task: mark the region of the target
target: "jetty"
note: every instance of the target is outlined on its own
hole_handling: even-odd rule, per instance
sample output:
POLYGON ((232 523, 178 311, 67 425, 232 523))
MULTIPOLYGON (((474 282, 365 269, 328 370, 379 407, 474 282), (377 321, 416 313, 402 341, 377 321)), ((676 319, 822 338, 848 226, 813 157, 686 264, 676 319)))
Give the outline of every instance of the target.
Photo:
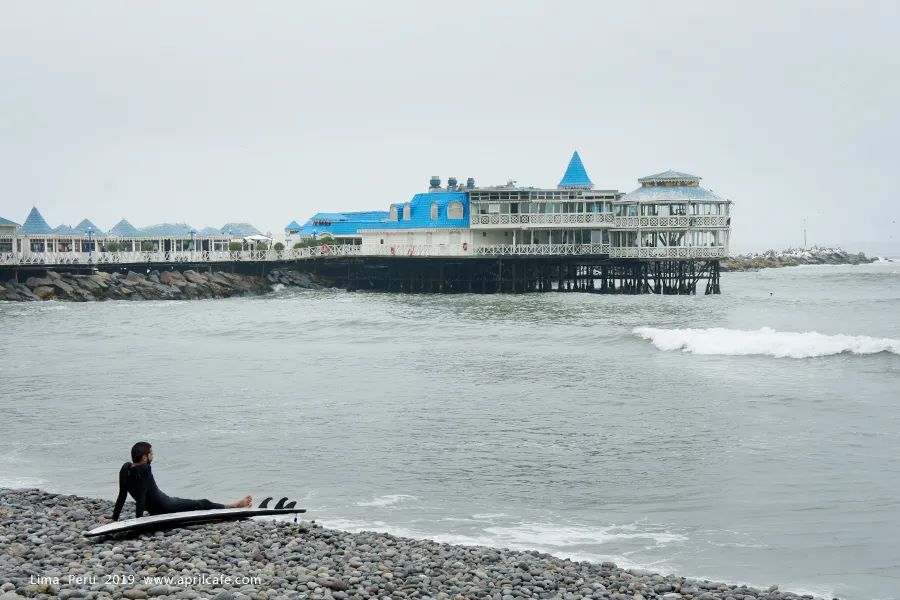
POLYGON ((671 170, 639 178, 640 187, 628 194, 612 189, 596 189, 576 151, 556 188, 524 187, 512 180, 501 186, 477 187, 472 177, 462 185, 452 176, 444 187, 439 176, 431 176, 427 192, 415 194, 409 201, 391 204, 386 211, 318 213, 301 225, 295 220, 285 227, 283 242, 264 236, 246 223, 196 231, 188 225, 163 225, 138 230, 124 219, 106 233, 85 218, 78 226, 51 228, 34 207, 23 225, 0 219, 0 277, 41 276, 41 272, 190 270, 224 271, 264 276, 274 268, 305 272, 345 289, 416 293, 487 293, 576 292, 634 294, 720 294, 720 263, 729 253, 732 202, 700 186, 700 177, 671 170))

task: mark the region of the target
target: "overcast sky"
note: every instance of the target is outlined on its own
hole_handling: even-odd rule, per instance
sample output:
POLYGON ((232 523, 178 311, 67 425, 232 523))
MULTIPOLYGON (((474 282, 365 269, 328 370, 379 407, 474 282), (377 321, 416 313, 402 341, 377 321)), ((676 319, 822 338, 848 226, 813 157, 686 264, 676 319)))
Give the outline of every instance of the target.
POLYGON ((483 186, 515 179, 522 185, 556 186, 574 149, 578 149, 596 186, 631 191, 641 176, 671 168, 703 176, 703 185, 734 201, 733 248, 740 250, 801 244, 804 217, 811 243, 899 244, 898 199, 900 143, 900 3, 896 2, 427 2, 41 2, 0 0, 0 215, 20 223, 35 204, 52 226, 89 218, 105 230, 125 216, 137 227, 160 222, 186 222, 197 227, 244 220, 272 233, 317 211, 383 209, 425 189, 430 175, 473 177, 483 186))

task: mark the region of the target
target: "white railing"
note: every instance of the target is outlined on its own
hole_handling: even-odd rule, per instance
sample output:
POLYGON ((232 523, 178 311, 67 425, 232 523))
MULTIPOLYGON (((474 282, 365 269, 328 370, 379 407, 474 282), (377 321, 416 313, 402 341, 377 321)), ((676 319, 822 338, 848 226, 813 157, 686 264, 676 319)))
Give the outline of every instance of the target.
POLYGON ((480 246, 475 249, 475 254, 483 256, 503 256, 507 255, 514 256, 530 255, 543 256, 566 255, 600 255, 609 254, 610 248, 609 244, 525 244, 521 245, 498 245, 480 246))
POLYGON ((723 246, 715 247, 707 247, 700 246, 696 247, 611 247, 609 255, 613 258, 723 258, 728 256, 728 248, 723 246))
POLYGON ((724 258, 729 254, 726 246, 670 247, 615 247, 608 244, 510 244, 473 246, 467 243, 447 245, 384 245, 378 244, 356 245, 327 245, 286 250, 246 251, 146 252, 34 253, 23 256, 10 253, 0 254, 0 265, 77 265, 201 263, 206 262, 273 262, 349 256, 422 257, 525 256, 608 255, 614 258, 724 258))
POLYGON ((615 228, 631 229, 639 227, 676 227, 680 228, 695 227, 726 227, 730 224, 727 216, 709 215, 698 215, 694 216, 615 216, 614 223, 615 228))
POLYGON ((548 225, 612 224, 614 220, 613 213, 522 213, 520 214, 473 214, 470 218, 472 228, 493 227, 502 227, 512 225, 533 225, 537 226, 548 225))

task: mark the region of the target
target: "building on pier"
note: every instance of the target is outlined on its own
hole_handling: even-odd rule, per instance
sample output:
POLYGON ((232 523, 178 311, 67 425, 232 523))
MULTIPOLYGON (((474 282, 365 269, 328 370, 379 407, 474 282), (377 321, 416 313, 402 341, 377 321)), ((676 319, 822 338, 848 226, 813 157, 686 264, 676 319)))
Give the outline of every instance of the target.
POLYGON ((513 181, 501 186, 477 187, 470 177, 463 188, 453 176, 443 188, 439 176, 430 178, 428 192, 416 194, 407 202, 390 204, 388 212, 346 213, 318 213, 301 227, 294 220, 285 231, 302 239, 331 237, 335 242, 362 246, 361 254, 442 256, 592 254, 620 258, 653 259, 710 259, 728 256, 731 202, 699 186, 700 177, 670 170, 638 179, 640 187, 627 195, 611 188, 596 189, 577 151, 572 156, 559 184, 554 188, 521 187, 513 181))
POLYGON ((255 227, 246 223, 227 223, 220 228, 207 228, 196 230, 189 225, 164 223, 138 229, 124 218, 106 232, 88 219, 84 219, 73 227, 63 224, 54 228, 49 225, 37 208, 34 206, 21 226, 5 219, 0 219, 0 254, 7 253, 24 257, 38 255, 59 255, 86 253, 129 252, 227 251, 230 243, 261 235, 255 227))

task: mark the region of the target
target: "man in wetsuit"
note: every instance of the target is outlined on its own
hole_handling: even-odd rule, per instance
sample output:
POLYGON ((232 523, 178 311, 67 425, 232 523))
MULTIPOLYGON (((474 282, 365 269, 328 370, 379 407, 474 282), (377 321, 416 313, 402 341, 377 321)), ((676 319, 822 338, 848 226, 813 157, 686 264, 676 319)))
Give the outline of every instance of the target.
POLYGON ((148 442, 138 442, 131 449, 131 462, 124 463, 119 472, 119 492, 112 517, 101 519, 105 523, 118 520, 128 493, 136 501, 136 518, 142 517, 145 510, 153 515, 185 511, 232 508, 252 507, 252 499, 249 495, 238 501, 225 505, 207 500, 193 500, 170 497, 160 491, 153 477, 150 464, 153 459, 153 449, 148 442))

